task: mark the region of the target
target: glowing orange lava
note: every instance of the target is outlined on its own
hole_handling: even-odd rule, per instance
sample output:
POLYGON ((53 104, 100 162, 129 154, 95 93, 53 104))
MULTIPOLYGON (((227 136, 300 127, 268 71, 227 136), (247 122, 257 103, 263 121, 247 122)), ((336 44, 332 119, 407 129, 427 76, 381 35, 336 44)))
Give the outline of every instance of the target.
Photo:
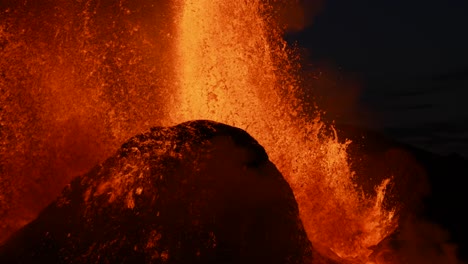
POLYGON ((220 1, 216 0, 132 1, 60 1, 44 0, 39 4, 35 1, 8 1, 0 5, 0 186, 0 243, 11 233, 33 219, 58 193, 72 177, 84 172, 109 155, 127 138, 154 125, 170 125, 193 119, 208 119, 239 127, 247 131, 265 147, 270 158, 286 178, 294 191, 306 231, 315 248, 322 254, 343 263, 370 263, 371 248, 396 229, 396 212, 383 206, 388 179, 375 188, 375 193, 363 193, 355 181, 347 153, 348 143, 340 143, 333 129, 327 128, 317 113, 307 113, 300 98, 302 91, 295 54, 283 39, 272 7, 259 0, 220 1))
POLYGON ((291 59, 293 53, 281 38, 280 31, 275 26, 270 7, 258 1, 235 1, 185 0, 180 3, 181 13, 179 18, 178 57, 179 103, 173 106, 173 123, 196 119, 210 119, 243 128, 265 147, 271 159, 290 183, 299 205, 301 216, 310 240, 321 253, 336 260, 357 263, 370 263, 371 247, 379 243, 396 228, 395 210, 386 210, 383 205, 388 179, 375 188, 376 195, 364 195, 353 180, 353 174, 348 163, 347 144, 339 143, 336 135, 323 133, 324 126, 319 117, 309 118, 301 109, 302 102, 296 96, 300 90, 298 79, 292 72, 297 66, 291 59))

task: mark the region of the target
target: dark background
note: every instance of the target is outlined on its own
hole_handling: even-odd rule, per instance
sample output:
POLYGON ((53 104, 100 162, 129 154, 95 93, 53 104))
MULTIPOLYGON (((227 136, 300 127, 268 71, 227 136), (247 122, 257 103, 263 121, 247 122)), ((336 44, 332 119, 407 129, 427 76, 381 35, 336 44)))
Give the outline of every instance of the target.
POLYGON ((416 0, 409 1, 399 0, 374 1, 370 0, 330 0, 321 2, 319 6, 315 0, 303 1, 305 6, 315 10, 305 12, 307 24, 299 30, 290 32, 287 36, 288 41, 293 42, 306 49, 307 68, 318 76, 314 94, 319 97, 318 102, 327 112, 329 118, 341 123, 355 124, 380 131, 397 140, 443 155, 456 153, 468 158, 468 105, 466 101, 468 94, 468 1, 458 0, 439 1, 429 0, 424 1, 416 0))
MULTIPOLYGON (((395 182, 401 181, 402 193, 419 197, 417 189, 423 187, 426 178, 430 190, 424 197, 421 204, 411 209, 422 222, 428 221, 437 225, 422 230, 421 251, 414 255, 423 256, 429 252, 436 252, 449 242, 457 245, 458 258, 468 262, 468 219, 464 213, 468 197, 464 181, 468 173, 468 1, 458 0, 437 1, 433 0, 386 0, 382 1, 368 0, 303 0, 305 8, 303 26, 292 28, 285 37, 288 42, 297 44, 304 56, 304 70, 308 73, 306 93, 311 93, 313 102, 326 111, 325 120, 335 120, 342 133, 358 144, 351 144, 351 154, 357 175, 377 175, 389 170, 395 177, 395 182), (448 236, 442 238, 436 234, 440 228, 448 232, 448 236), (407 183, 415 180, 416 189, 407 183)), ((448 258, 437 260, 431 255, 426 256, 432 263, 447 263, 448 258)), ((407 230, 417 230, 422 225, 415 225, 407 230)), ((401 199, 406 200, 405 195, 400 195, 401 199)), ((362 182, 370 181, 366 177, 362 182)))

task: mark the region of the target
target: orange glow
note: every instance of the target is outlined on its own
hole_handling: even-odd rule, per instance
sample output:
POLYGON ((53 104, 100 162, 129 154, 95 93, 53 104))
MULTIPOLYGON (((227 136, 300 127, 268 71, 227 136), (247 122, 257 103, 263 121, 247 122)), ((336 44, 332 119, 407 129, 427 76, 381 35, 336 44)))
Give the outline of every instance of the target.
POLYGON ((318 115, 314 117, 308 116, 301 109, 302 103, 298 98, 300 84, 293 70, 298 67, 293 60, 293 52, 280 37, 280 31, 276 28, 272 17, 268 17, 270 7, 258 1, 235 1, 186 0, 180 2, 179 30, 177 42, 179 101, 172 109, 174 123, 197 119, 210 119, 245 129, 265 147, 271 159, 278 167, 292 187, 299 205, 301 216, 310 240, 319 252, 342 263, 370 263, 371 247, 376 245, 397 228, 396 211, 383 206, 388 179, 375 188, 375 194, 363 194, 354 181, 354 176, 349 164, 346 149, 348 143, 339 143, 336 133, 325 133, 325 126, 318 115))
POLYGON ((0 212, 0 243, 14 231, 35 218, 40 210, 53 200, 73 177, 85 172, 111 154, 128 138, 152 126, 164 125, 166 110, 164 104, 170 105, 173 84, 172 53, 172 13, 169 3, 149 3, 143 11, 136 3, 88 0, 84 1, 12 1, 0 4, 0 212), (162 14, 154 16, 157 11, 162 14))
MULTIPOLYGON (((141 6, 131 1, 88 1, 45 1, 41 5, 29 0, 5 3, 0 16, 0 142, 0 242, 10 234, 34 218, 60 191, 71 178, 86 171, 112 153, 127 138, 154 125, 171 125, 194 119, 210 119, 244 129, 263 145, 272 161, 282 173, 294 191, 306 231, 315 248, 322 254, 343 263, 371 263, 372 248, 397 228, 396 210, 383 207, 388 179, 375 187, 375 193, 362 193, 350 167, 346 143, 340 143, 334 130, 324 124, 317 113, 306 113, 304 103, 299 99, 302 91, 295 54, 281 37, 274 10, 259 0, 220 1, 202 0, 138 1, 141 6)), ((134 202, 130 199, 127 206, 132 207, 134 202)))

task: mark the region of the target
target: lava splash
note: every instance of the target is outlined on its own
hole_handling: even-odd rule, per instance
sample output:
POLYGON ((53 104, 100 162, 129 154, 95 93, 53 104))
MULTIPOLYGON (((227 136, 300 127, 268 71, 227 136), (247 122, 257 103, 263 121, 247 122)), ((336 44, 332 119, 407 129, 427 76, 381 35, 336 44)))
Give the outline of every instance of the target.
POLYGON ((265 147, 271 159, 275 163, 291 185, 299 205, 302 220, 312 244, 324 254, 338 260, 366 263, 372 252, 371 247, 377 245, 396 228, 395 210, 384 207, 385 190, 389 183, 389 178, 375 188, 375 194, 365 194, 357 187, 346 150, 348 143, 340 143, 332 128, 327 134, 324 124, 317 113, 311 114, 304 111, 304 102, 300 100, 302 92, 295 53, 281 38, 282 32, 272 6, 260 1, 243 1, 237 2, 185 0, 181 2, 181 10, 178 22, 179 31, 177 44, 179 88, 179 103, 174 105, 175 120, 180 121, 203 118, 237 126, 249 132, 265 147))
POLYGON ((116 1, 112 0, 58 1, 44 0, 40 4, 23 1, 2 3, 0 32, 1 58, 0 64, 1 166, 0 184, 5 192, 0 196, 1 230, 3 238, 34 218, 41 209, 51 201, 72 177, 89 170, 131 136, 152 126, 174 124, 196 119, 209 119, 244 129, 263 145, 270 158, 289 183, 298 202, 300 215, 310 241, 324 255, 344 263, 365 263, 370 261, 372 249, 397 228, 396 210, 385 206, 386 188, 390 183, 385 180, 368 193, 362 191, 350 167, 347 149, 349 142, 341 142, 332 129, 324 124, 317 112, 310 113, 304 101, 297 54, 283 39, 277 10, 290 1, 236 1, 174 0, 167 3, 116 1))

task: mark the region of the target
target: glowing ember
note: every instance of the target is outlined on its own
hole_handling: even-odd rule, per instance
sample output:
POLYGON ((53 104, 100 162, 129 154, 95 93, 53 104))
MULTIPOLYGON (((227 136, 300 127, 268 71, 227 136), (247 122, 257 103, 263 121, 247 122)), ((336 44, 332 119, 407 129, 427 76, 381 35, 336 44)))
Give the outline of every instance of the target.
POLYGON ((301 109, 301 103, 297 96, 300 86, 292 70, 298 67, 290 58, 293 54, 280 37, 280 31, 275 27, 270 8, 259 1, 232 1, 186 0, 181 3, 181 15, 179 19, 178 56, 180 102, 173 107, 175 123, 195 119, 210 119, 243 128, 256 138, 267 150, 271 160, 277 165, 292 187, 299 205, 302 219, 313 245, 323 254, 335 259, 366 263, 371 252, 369 248, 379 243, 396 228, 395 211, 383 208, 383 201, 388 180, 377 186, 375 195, 363 195, 353 180, 353 173, 350 169, 346 150, 347 144, 339 143, 336 135, 324 133, 322 123, 319 118, 309 119, 301 109))

